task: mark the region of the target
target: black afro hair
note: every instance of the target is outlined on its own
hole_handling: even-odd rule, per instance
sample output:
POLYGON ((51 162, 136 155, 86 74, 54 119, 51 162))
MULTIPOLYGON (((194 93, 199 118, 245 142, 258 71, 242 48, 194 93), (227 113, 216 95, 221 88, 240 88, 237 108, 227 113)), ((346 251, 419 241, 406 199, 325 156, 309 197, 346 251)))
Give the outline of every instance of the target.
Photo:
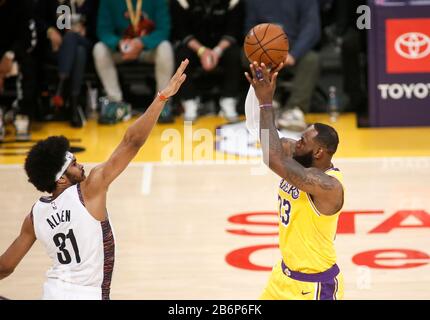
POLYGON ((28 177, 28 181, 32 183, 39 191, 51 193, 55 190, 56 186, 55 176, 62 167, 64 163, 65 153, 69 150, 70 146, 68 139, 63 136, 52 136, 44 140, 40 141, 33 146, 26 158, 24 167, 28 177))

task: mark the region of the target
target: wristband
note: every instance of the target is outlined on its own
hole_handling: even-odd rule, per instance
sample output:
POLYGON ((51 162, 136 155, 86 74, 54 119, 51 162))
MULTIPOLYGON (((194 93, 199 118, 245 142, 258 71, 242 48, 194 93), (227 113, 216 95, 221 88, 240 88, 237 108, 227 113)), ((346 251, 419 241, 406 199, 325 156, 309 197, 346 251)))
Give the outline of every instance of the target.
POLYGON ((206 48, 205 46, 201 46, 197 51, 198 58, 199 57, 201 57, 206 49, 206 48))
POLYGON ((160 93, 162 92, 158 91, 157 94, 158 98, 162 101, 164 102, 168 100, 168 97, 167 97, 160 93))
POLYGON ((268 109, 273 107, 273 105, 271 104, 263 104, 258 106, 261 108, 267 108, 268 109))

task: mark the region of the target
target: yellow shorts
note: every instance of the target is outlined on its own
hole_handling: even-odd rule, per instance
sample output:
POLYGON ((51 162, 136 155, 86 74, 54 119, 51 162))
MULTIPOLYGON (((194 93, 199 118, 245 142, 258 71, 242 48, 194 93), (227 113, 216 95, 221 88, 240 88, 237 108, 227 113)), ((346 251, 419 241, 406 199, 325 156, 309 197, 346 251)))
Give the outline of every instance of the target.
POLYGON ((343 299, 344 289, 343 275, 340 272, 333 280, 326 282, 303 282, 292 279, 283 273, 281 267, 281 262, 278 262, 273 268, 271 275, 265 289, 260 297, 261 300, 339 300, 343 299))

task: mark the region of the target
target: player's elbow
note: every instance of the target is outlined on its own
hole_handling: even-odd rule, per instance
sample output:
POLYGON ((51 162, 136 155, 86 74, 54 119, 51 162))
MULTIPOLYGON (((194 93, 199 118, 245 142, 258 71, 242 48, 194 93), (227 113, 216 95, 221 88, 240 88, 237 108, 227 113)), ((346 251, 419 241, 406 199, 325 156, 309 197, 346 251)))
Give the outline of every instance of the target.
POLYGON ((14 272, 14 268, 11 268, 3 266, 0 263, 0 280, 5 278, 7 277, 14 272))
POLYGON ((143 146, 146 141, 146 138, 141 137, 137 135, 134 135, 129 132, 128 131, 124 137, 124 138, 123 142, 129 147, 135 149, 139 149, 143 146))
POLYGON ((0 280, 1 280, 7 277, 12 274, 14 270, 9 270, 11 271, 4 272, 0 272, 0 280))
POLYGON ((146 140, 146 139, 141 138, 139 139, 133 139, 128 142, 129 147, 135 150, 138 150, 145 144, 146 140))

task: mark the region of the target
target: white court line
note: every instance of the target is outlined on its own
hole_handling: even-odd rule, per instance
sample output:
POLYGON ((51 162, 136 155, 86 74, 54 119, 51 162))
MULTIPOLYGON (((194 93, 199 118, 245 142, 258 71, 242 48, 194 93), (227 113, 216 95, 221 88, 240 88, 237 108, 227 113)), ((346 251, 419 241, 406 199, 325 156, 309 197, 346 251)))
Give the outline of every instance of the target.
POLYGON ((18 169, 22 169, 24 168, 23 164, 0 164, 0 169, 13 169, 17 168, 18 169))
POLYGON ((146 163, 144 164, 143 165, 143 171, 142 182, 141 191, 143 195, 149 195, 151 190, 152 175, 153 169, 153 163, 146 163))
MULTIPOLYGON (((249 161, 241 160, 205 160, 187 161, 165 162, 161 161, 149 162, 134 162, 130 163, 129 167, 140 167, 144 166, 149 163, 158 166, 179 166, 202 165, 257 165, 261 163, 260 161, 253 159, 249 161)), ((430 156, 412 156, 410 157, 365 157, 343 158, 334 158, 333 161, 335 163, 363 163, 387 161, 415 160, 423 160, 430 161, 430 156)), ((85 164, 91 165, 89 162, 85 164)))

